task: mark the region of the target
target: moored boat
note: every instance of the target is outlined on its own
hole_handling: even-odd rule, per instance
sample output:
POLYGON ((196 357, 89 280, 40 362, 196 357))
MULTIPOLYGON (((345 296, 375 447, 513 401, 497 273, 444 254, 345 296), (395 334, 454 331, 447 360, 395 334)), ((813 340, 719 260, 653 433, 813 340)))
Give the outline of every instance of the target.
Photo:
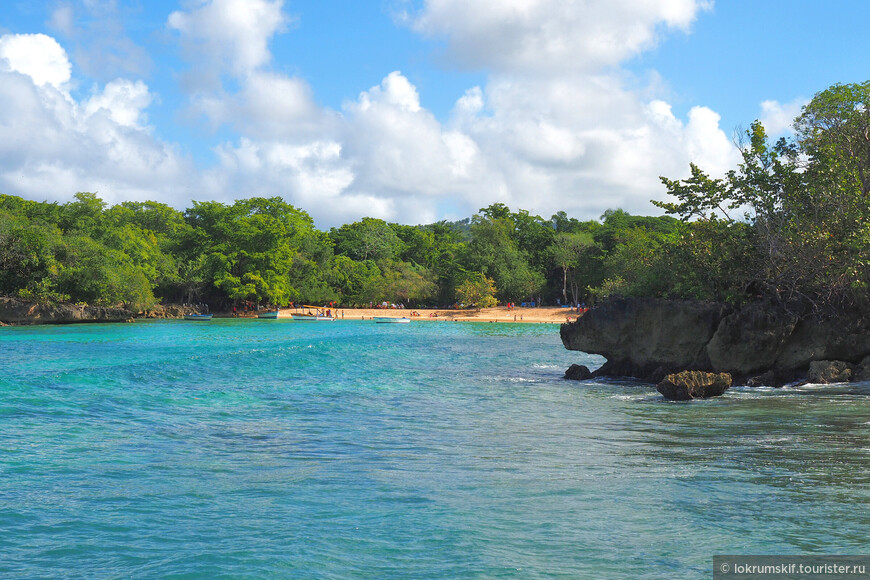
POLYGON ((293 312, 291 316, 294 321, 322 322, 335 321, 336 317, 332 313, 331 309, 314 306, 302 305, 302 312, 293 312))
POLYGON ((184 320, 201 321, 208 321, 212 319, 213 315, 211 314, 184 314, 184 320))
POLYGON ((404 317, 373 317, 373 320, 377 323, 408 323, 411 321, 410 318, 404 317))
POLYGON ((324 322, 327 321, 334 321, 337 319, 333 316, 330 316, 314 314, 298 313, 292 314, 292 319, 296 321, 324 322))
POLYGON ((279 310, 269 311, 259 312, 257 316, 260 319, 279 319, 279 310))

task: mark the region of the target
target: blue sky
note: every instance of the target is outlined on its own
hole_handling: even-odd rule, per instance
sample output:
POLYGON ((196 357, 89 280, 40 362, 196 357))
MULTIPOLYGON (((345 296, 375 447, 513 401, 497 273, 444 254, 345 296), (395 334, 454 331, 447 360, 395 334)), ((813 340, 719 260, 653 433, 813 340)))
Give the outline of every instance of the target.
POLYGON ((370 216, 411 224, 466 217, 496 201, 548 217, 561 209, 580 219, 598 218, 609 207, 640 214, 658 213, 648 200, 666 196, 657 176, 681 177, 692 161, 719 175, 738 162, 732 132, 760 118, 772 133, 779 135, 812 95, 834 83, 864 82, 870 39, 861 28, 870 15, 867 1, 541 0, 135 0, 61 0, 43 3, 8 0, 0 14, 0 192, 33 199, 66 202, 78 191, 95 191, 111 205, 126 200, 156 200, 184 209, 194 200, 230 201, 248 196, 279 196, 310 213, 322 229, 370 216))

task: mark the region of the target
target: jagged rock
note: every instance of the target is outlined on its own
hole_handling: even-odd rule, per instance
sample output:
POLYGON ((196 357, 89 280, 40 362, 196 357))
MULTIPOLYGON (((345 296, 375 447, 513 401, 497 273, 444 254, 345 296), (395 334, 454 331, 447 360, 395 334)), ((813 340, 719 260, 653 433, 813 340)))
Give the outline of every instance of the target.
POLYGON ((570 380, 586 380, 592 378, 592 374, 590 370, 584 365, 572 364, 565 373, 564 378, 570 380))
POLYGON ((679 373, 668 375, 655 387, 666 399, 683 401, 698 398, 708 398, 722 395, 732 384, 731 374, 723 373, 716 374, 697 371, 684 371, 679 373))
MULTIPOLYGON (((803 378, 811 361, 838 360, 853 364, 870 355, 870 316, 846 315, 826 319, 797 317, 780 306, 766 302, 751 303, 738 307, 705 302, 643 298, 617 298, 598 305, 576 321, 561 326, 561 338, 566 348, 605 356, 609 360, 592 376, 629 376, 647 380, 659 379, 662 371, 681 369, 728 373, 738 377, 766 377, 769 370, 774 372, 773 386, 803 378)), ((859 375, 870 381, 870 360, 853 369, 852 376, 859 375)))
POLYGON ((778 386, 778 382, 775 374, 773 371, 769 371, 760 375, 752 377, 746 380, 746 386, 750 387, 773 386, 778 386))
POLYGON ((824 384, 849 382, 853 375, 853 365, 843 361, 814 361, 809 364, 809 369, 807 373, 807 382, 817 384, 824 384))

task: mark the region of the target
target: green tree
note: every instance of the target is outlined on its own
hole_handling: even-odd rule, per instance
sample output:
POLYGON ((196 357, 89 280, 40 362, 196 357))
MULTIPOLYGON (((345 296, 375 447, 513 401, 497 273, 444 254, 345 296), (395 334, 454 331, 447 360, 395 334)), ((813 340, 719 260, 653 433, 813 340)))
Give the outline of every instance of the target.
POLYGON ((311 216, 276 197, 240 200, 229 206, 216 202, 194 202, 194 207, 187 211, 185 216, 188 223, 195 231, 191 241, 197 253, 208 256, 205 267, 212 284, 231 300, 244 300, 263 301, 282 306, 299 297, 299 291, 291 284, 293 262, 303 258, 305 249, 319 246, 311 216))
POLYGON ((515 223, 509 218, 491 218, 478 215, 472 219, 471 234, 473 239, 468 243, 462 262, 467 270, 480 272, 494 280, 498 291, 498 298, 504 301, 519 300, 535 296, 544 285, 544 277, 530 266, 527 254, 520 250, 511 236, 515 223))
POLYGON ((371 302, 377 302, 382 295, 383 277, 379 268, 373 260, 356 261, 346 256, 339 255, 334 258, 333 265, 328 279, 339 295, 341 304, 356 305, 367 305, 371 302))
POLYGON ((63 266, 57 259, 58 249, 64 245, 60 231, 56 226, 31 222, 24 217, 16 217, 0 210, 0 293, 40 302, 51 302, 69 299, 56 287, 63 266))
MULTIPOLYGON (((569 233, 559 232, 555 237, 550 247, 554 264, 562 271, 562 304, 568 304, 568 275, 572 270, 576 270, 587 251, 594 243, 592 236, 586 233, 569 233)), ((577 301, 576 294, 573 301, 577 301)))
POLYGON ((363 261, 371 259, 377 262, 396 259, 403 250, 402 242, 387 222, 375 218, 365 217, 361 221, 344 225, 336 229, 331 230, 330 235, 335 247, 335 254, 347 256, 355 260, 363 261))
POLYGON ((456 290, 458 300, 462 303, 475 306, 477 309, 493 307, 498 303, 495 297, 497 290, 494 281, 486 276, 481 272, 468 272, 456 290))

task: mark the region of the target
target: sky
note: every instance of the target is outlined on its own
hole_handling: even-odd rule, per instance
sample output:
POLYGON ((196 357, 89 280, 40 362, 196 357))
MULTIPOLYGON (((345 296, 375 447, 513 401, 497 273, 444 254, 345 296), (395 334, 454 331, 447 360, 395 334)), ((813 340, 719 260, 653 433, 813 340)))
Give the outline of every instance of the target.
POLYGON ((857 0, 379 0, 4 0, 0 18, 0 192, 40 201, 69 202, 77 191, 96 192, 109 206, 124 201, 158 201, 183 210, 198 201, 278 196, 310 214, 319 228, 326 229, 369 216, 410 225, 466 218, 495 202, 547 218, 560 210, 581 220, 597 219, 611 207, 642 215, 660 214, 650 201, 668 198, 658 176, 686 177, 692 161, 716 177, 740 161, 733 135, 759 118, 772 136, 787 135, 790 123, 814 94, 833 84, 866 82, 870 37, 861 27, 870 19, 870 1, 857 0))

